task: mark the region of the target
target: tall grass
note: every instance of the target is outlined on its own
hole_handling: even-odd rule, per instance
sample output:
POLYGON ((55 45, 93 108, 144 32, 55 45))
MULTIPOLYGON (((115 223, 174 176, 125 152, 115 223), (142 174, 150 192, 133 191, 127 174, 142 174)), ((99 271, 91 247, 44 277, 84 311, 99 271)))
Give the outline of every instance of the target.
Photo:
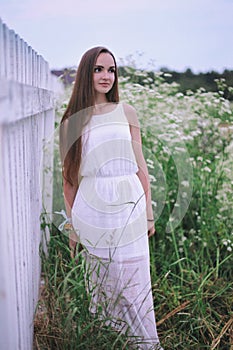
POLYGON ((80 254, 77 256, 78 262, 70 259, 67 237, 63 235, 53 226, 51 239, 49 245, 49 258, 46 258, 42 251, 42 258, 43 266, 42 277, 45 284, 42 289, 41 298, 38 305, 38 310, 35 325, 35 338, 34 343, 36 349, 94 349, 129 349, 134 341, 112 330, 110 326, 106 326, 105 322, 100 320, 89 313, 89 297, 87 294, 84 279, 84 275, 85 271, 84 266, 85 262, 80 254))
MULTIPOLYGON (((219 93, 208 93, 201 89, 194 93, 190 91, 185 95, 179 93, 177 84, 165 84, 162 74, 158 73, 154 83, 145 72, 135 70, 135 74, 144 74, 144 86, 133 84, 126 78, 122 79, 120 86, 122 99, 136 106, 142 129, 143 148, 151 178, 152 194, 157 233, 150 241, 151 272, 155 311, 160 340, 166 350, 217 349, 225 350, 233 348, 233 317, 232 310, 233 282, 232 277, 233 245, 233 112, 229 102, 223 98, 224 81, 219 81, 219 93)), ((86 292, 84 281, 84 261, 80 255, 78 262, 70 260, 67 237, 58 230, 59 217, 55 213, 49 245, 49 254, 47 258, 42 254, 43 277, 45 282, 35 324, 35 343, 38 349, 131 349, 133 340, 114 332, 102 322, 90 315, 88 310, 89 298, 86 292)), ((60 166, 57 148, 55 151, 54 194, 54 212, 64 208, 62 196, 60 166)), ((58 112, 58 119, 64 105, 64 100, 58 112)))

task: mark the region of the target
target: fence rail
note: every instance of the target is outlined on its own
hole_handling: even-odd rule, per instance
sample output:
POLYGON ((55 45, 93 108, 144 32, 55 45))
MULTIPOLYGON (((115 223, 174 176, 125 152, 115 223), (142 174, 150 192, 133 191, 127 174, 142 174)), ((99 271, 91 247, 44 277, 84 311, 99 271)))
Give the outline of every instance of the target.
POLYGON ((44 169, 52 169, 53 158, 44 152, 44 141, 53 133, 54 123, 54 94, 53 90, 54 82, 49 69, 48 63, 39 55, 21 38, 14 31, 9 29, 0 19, 0 180, 0 318, 0 349, 13 350, 19 349, 23 350, 32 349, 33 343, 33 319, 38 296, 40 277, 40 265, 39 248, 41 241, 40 218, 42 206, 46 206, 46 211, 51 212, 52 200, 52 187, 51 172, 45 172, 44 169))

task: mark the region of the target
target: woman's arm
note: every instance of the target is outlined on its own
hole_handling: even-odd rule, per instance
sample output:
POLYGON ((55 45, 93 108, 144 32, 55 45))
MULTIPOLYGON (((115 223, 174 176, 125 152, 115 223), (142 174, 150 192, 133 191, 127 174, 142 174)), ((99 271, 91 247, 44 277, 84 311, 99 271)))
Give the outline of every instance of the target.
MULTIPOLYGON (((64 200, 66 211, 67 217, 70 218, 71 218, 71 213, 73 205, 77 191, 77 186, 72 186, 67 180, 63 179, 63 186, 64 200)), ((77 236, 75 232, 72 228, 72 226, 71 225, 69 236, 69 246, 71 250, 71 257, 73 258, 75 257, 75 253, 77 242, 77 236)))
POLYGON ((148 234, 150 238, 155 232, 154 223, 154 219, 152 206, 151 199, 151 190, 150 185, 149 174, 147 166, 142 150, 142 143, 140 130, 140 126, 136 112, 134 108, 130 105, 124 104, 124 110, 130 126, 130 130, 132 139, 132 143, 135 156, 138 166, 139 170, 138 170, 137 174, 142 184, 145 193, 146 199, 146 205, 148 224, 148 234))
POLYGON ((72 186, 66 179, 63 179, 63 186, 64 200, 66 211, 67 217, 70 218, 71 218, 71 212, 76 194, 77 192, 77 188, 76 186, 72 186))

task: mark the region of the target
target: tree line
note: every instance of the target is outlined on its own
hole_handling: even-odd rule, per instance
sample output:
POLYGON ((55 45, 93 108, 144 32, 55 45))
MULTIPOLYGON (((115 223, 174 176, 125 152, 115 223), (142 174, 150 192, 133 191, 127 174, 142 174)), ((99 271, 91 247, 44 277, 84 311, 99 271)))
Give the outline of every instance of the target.
MULTIPOLYGON (((215 92, 219 90, 217 81, 224 80, 224 97, 232 101, 233 101, 233 70, 228 70, 226 69, 221 73, 214 71, 196 74, 191 71, 190 67, 183 72, 179 72, 162 67, 160 71, 165 82, 169 83, 176 82, 178 85, 178 91, 185 94, 189 90, 195 91, 202 87, 207 91, 215 92), (229 89, 226 87, 232 87, 229 89)), ((119 71, 119 75, 124 77, 128 76, 132 83, 137 83, 143 85, 145 84, 145 78, 143 74, 140 74, 140 70, 130 67, 124 66, 120 66, 118 70, 119 71)), ((60 70, 51 70, 52 74, 56 75, 61 79, 65 86, 68 86, 74 82, 76 72, 76 68, 67 68, 60 70)), ((146 72, 150 78, 152 84, 156 79, 156 73, 152 71, 146 72)))
MULTIPOLYGON (((225 81, 220 85, 225 85, 224 90, 224 97, 232 101, 233 101, 233 91, 229 90, 228 87, 233 88, 233 70, 228 70, 226 69, 221 73, 214 71, 203 73, 194 74, 190 68, 183 72, 179 72, 167 69, 166 67, 162 67, 159 72, 163 73, 162 77, 165 82, 170 83, 174 82, 178 84, 178 88, 179 92, 185 93, 189 90, 196 91, 200 88, 204 88, 207 92, 217 92, 219 89, 219 85, 216 81, 225 81)), ((125 77, 130 75, 130 81, 138 83, 143 85, 145 77, 139 74, 135 74, 135 69, 130 67, 119 67, 119 75, 125 77)), ((151 83, 155 83, 154 82, 156 78, 156 73, 152 71, 148 71, 148 75, 151 79, 151 83)))

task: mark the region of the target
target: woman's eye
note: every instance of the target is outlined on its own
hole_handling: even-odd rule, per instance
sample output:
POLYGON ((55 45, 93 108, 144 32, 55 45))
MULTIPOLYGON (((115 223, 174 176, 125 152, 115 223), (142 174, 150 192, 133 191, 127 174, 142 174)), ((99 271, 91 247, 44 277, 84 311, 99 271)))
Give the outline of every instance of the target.
MULTIPOLYGON (((102 67, 95 67, 94 69, 94 73, 98 73, 102 71, 102 67)), ((108 72, 111 73, 115 73, 115 68, 113 67, 111 68, 109 68, 108 72)))
POLYGON ((94 70, 95 73, 97 73, 101 71, 101 67, 95 67, 94 70))

